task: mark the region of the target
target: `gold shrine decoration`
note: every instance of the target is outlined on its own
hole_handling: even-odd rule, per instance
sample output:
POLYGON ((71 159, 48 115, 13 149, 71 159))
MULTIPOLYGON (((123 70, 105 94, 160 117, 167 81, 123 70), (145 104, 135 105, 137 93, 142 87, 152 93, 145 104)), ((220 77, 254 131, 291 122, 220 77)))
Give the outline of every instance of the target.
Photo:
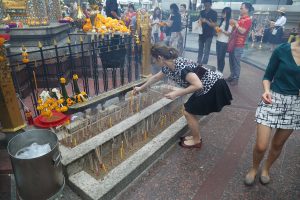
POLYGON ((25 124, 20 112, 19 104, 16 95, 15 89, 14 87, 12 78, 10 68, 8 64, 5 52, 5 48, 3 44, 2 38, 0 38, 0 93, 0 122, 2 127, 1 131, 6 132, 15 132, 25 127, 25 124))
POLYGON ((24 0, 2 0, 3 6, 6 9, 21 9, 25 10, 26 8, 26 2, 28 1, 24 0))
POLYGON ((150 17, 148 13, 147 12, 143 13, 139 11, 137 15, 137 33, 138 35, 141 34, 141 42, 143 47, 142 50, 142 69, 141 71, 142 77, 147 77, 151 75, 151 57, 150 53, 151 45, 151 29, 149 25, 150 21, 150 17))

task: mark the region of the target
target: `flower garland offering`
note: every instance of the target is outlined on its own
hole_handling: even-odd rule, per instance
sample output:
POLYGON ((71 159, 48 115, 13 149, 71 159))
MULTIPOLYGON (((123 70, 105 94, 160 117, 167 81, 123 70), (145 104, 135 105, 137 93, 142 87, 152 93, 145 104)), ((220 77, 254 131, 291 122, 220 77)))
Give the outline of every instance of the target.
POLYGON ((74 98, 77 103, 84 102, 86 102, 88 100, 88 96, 87 96, 86 92, 82 91, 80 91, 78 84, 78 76, 79 75, 75 74, 73 76, 73 82, 75 95, 74 98))
POLYGON ((216 25, 215 30, 217 34, 222 32, 221 28, 217 26, 216 25))
MULTIPOLYGON (((115 19, 113 19, 110 17, 105 17, 102 15, 98 13, 95 18, 94 22, 94 26, 97 32, 101 34, 110 33, 117 33, 115 32, 124 33, 129 33, 130 31, 125 25, 125 24, 123 21, 115 19)), ((85 20, 85 24, 83 26, 83 31, 88 32, 93 30, 93 26, 90 18, 88 18, 85 20)))
POLYGON ((76 103, 74 98, 69 97, 66 89, 66 79, 62 77, 61 79, 60 77, 60 83, 62 92, 62 96, 65 101, 65 104, 69 107, 75 104, 76 103))
MULTIPOLYGON (((42 116, 50 118, 51 116, 52 118, 53 112, 51 111, 62 112, 66 112, 68 109, 69 108, 65 105, 64 104, 65 100, 62 98, 57 99, 56 96, 60 96, 58 94, 50 96, 49 91, 43 91, 39 96, 37 110, 40 111, 42 116)), ((58 91, 57 88, 56 91, 58 91)))
POLYGON ((54 88, 50 91, 52 92, 46 91, 42 91, 42 92, 39 96, 38 102, 37 109, 42 114, 40 115, 44 117, 51 118, 53 115, 53 111, 55 111, 61 113, 67 112, 69 107, 77 103, 88 101, 88 96, 85 91, 80 91, 78 84, 78 75, 74 74, 72 78, 73 79, 74 89, 75 94, 73 97, 69 97, 66 88, 66 79, 62 77, 59 81, 60 81, 61 90, 62 94, 58 89, 54 88))
POLYGON ((22 62, 25 64, 29 63, 29 60, 27 50, 24 46, 22 49, 22 55, 23 59, 22 57, 22 62))

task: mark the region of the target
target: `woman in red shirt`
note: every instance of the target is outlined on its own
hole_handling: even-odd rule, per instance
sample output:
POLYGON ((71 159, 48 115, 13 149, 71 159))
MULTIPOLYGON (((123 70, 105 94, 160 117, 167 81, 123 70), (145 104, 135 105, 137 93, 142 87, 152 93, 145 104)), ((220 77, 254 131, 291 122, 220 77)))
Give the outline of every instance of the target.
POLYGON ((240 74, 240 61, 248 34, 250 30, 252 25, 252 21, 249 15, 250 12, 254 10, 251 4, 249 3, 242 3, 241 7, 240 8, 240 13, 241 17, 238 21, 232 20, 231 21, 231 25, 232 23, 235 27, 235 31, 237 31, 235 41, 234 49, 233 51, 229 53, 229 57, 230 69, 231 73, 229 77, 225 80, 228 82, 233 86, 238 84, 238 82, 240 74))

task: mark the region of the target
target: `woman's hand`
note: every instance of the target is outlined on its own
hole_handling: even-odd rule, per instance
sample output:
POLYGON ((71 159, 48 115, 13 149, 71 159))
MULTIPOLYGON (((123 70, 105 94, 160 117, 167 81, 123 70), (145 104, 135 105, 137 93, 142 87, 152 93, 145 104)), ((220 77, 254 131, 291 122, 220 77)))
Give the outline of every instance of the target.
POLYGON ((208 22, 205 18, 201 18, 200 21, 203 23, 207 23, 208 22))
POLYGON ((176 99, 177 95, 178 96, 176 92, 177 91, 173 91, 165 95, 165 97, 172 100, 176 99))
POLYGON ((273 103, 272 102, 272 96, 270 92, 264 92, 262 95, 262 99, 264 103, 269 104, 273 103))
POLYGON ((140 93, 141 91, 142 93, 142 87, 134 87, 133 91, 133 95, 136 95, 140 93))

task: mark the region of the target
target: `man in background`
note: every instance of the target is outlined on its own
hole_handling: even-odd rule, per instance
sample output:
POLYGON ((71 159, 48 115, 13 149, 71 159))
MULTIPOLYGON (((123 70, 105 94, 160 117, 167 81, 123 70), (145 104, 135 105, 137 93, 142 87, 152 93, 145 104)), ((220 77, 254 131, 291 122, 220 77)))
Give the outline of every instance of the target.
POLYGON ((198 59, 198 63, 201 64, 207 64, 208 62, 211 45, 213 37, 215 32, 215 28, 217 20, 217 12, 211 9, 212 4, 212 0, 203 0, 202 3, 204 3, 205 10, 200 11, 200 15, 199 20, 201 21, 203 33, 199 36, 199 42, 198 59))
POLYGON ((106 6, 105 8, 106 12, 106 16, 109 17, 113 18, 114 19, 118 19, 119 21, 120 17, 118 14, 118 5, 117 0, 106 0, 106 6))
POLYGON ((104 4, 100 3, 98 4, 99 10, 99 11, 101 15, 106 17, 106 13, 103 7, 103 5, 104 4))

